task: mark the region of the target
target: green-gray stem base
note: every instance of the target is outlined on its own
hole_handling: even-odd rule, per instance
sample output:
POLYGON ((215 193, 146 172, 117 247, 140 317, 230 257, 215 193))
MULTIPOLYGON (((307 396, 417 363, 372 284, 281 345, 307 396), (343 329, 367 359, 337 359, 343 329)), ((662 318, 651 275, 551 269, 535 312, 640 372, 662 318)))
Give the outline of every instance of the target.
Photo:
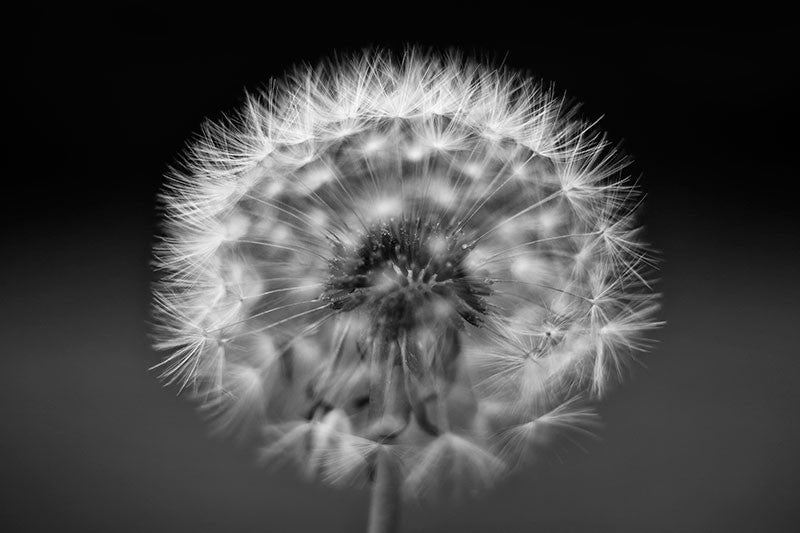
POLYGON ((399 470, 394 460, 385 451, 380 450, 377 456, 375 475, 373 482, 368 527, 368 533, 396 533, 399 528, 401 497, 401 479, 399 470))

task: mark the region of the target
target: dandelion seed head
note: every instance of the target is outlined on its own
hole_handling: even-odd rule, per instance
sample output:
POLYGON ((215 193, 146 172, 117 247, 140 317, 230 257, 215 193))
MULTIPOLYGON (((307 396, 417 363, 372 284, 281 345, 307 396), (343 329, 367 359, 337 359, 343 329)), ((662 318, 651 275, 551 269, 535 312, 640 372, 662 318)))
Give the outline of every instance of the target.
POLYGON ((408 495, 428 495, 434 487, 483 487, 539 453, 556 432, 579 436, 597 425, 589 405, 619 380, 637 352, 647 349, 646 334, 656 326, 657 297, 648 280, 654 263, 636 225, 637 190, 622 173, 626 162, 594 127, 581 123, 553 91, 525 77, 471 62, 456 55, 435 56, 409 50, 400 60, 379 52, 296 71, 264 94, 249 97, 241 113, 221 124, 209 124, 188 151, 183 168, 172 172, 164 189, 165 233, 155 251, 160 276, 154 300, 159 348, 167 353, 158 367, 164 379, 191 392, 219 431, 238 434, 260 445, 264 460, 292 460, 308 475, 336 484, 368 483, 377 456, 385 454, 398 465, 408 495))

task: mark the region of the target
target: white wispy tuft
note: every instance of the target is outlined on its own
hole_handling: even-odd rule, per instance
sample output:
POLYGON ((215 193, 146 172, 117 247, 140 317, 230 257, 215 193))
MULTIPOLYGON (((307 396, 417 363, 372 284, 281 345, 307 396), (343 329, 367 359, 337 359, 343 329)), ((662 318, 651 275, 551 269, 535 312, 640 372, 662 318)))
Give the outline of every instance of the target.
POLYGON ((435 56, 411 50, 398 59, 380 51, 295 71, 262 94, 248 96, 241 111, 221 123, 206 124, 178 167, 170 173, 161 197, 166 227, 154 253, 160 277, 154 295, 158 347, 167 353, 158 367, 164 380, 192 393, 218 430, 261 440, 265 460, 294 459, 305 473, 338 485, 368 482, 378 453, 387 453, 403 472, 407 494, 424 494, 437 484, 463 488, 488 484, 538 453, 555 430, 576 437, 598 425, 590 404, 621 379, 636 354, 648 348, 647 333, 657 326, 658 296, 652 290, 653 257, 634 218, 641 199, 635 184, 623 173, 627 161, 593 123, 583 122, 555 91, 520 75, 473 62, 457 55, 435 56))

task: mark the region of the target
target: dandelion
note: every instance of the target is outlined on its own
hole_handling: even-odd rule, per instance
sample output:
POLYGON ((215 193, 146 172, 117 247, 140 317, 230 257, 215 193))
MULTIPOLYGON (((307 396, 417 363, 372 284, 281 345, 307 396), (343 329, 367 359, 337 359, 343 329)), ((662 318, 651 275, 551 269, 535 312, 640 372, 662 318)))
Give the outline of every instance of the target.
POLYGON ((155 251, 160 275, 155 294, 162 378, 194 396, 217 429, 257 443, 264 461, 294 461, 305 474, 335 484, 373 484, 372 532, 396 529, 399 496, 423 497, 436 491, 469 492, 488 485, 539 453, 558 430, 574 437, 592 430, 597 421, 590 404, 622 376, 637 352, 647 348, 646 332, 656 326, 657 299, 648 282, 653 262, 633 218, 639 191, 623 174, 626 161, 593 125, 582 121, 552 90, 518 75, 476 64, 455 55, 435 57, 410 50, 399 60, 378 52, 297 71, 262 95, 249 97, 243 111, 221 124, 208 124, 164 189, 165 233, 155 251))

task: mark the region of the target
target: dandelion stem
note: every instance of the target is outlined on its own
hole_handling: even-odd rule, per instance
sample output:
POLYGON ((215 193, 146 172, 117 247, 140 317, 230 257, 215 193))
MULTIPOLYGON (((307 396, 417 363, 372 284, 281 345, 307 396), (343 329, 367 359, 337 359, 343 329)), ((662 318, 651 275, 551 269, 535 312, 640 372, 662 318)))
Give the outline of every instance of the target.
POLYGON ((379 450, 377 457, 375 475, 373 482, 368 527, 368 533, 396 533, 399 527, 400 509, 400 473, 391 456, 383 450, 379 450))

